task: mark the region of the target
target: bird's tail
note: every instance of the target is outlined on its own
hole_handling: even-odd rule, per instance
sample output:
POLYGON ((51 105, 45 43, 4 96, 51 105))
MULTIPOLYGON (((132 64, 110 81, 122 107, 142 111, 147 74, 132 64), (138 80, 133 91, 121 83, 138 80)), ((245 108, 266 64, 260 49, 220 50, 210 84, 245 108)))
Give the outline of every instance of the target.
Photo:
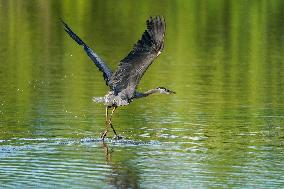
POLYGON ((93 97, 92 100, 97 103, 104 103, 105 102, 105 98, 103 97, 93 97))

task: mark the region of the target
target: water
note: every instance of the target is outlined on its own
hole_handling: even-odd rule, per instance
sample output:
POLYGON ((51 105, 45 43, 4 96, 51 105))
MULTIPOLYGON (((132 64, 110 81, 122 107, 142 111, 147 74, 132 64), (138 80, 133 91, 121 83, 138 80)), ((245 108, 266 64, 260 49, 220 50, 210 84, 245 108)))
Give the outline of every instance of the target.
POLYGON ((0 1, 0 188, 188 188, 284 188, 284 99, 284 62, 283 49, 284 39, 283 14, 284 2, 280 0, 264 1, 141 1, 13 1, 0 1), (100 142, 99 137, 104 128, 104 106, 95 104, 91 100, 93 96, 103 96, 107 90, 101 74, 82 51, 65 33, 59 21, 62 17, 114 70, 118 62, 126 55, 145 29, 145 21, 151 15, 164 15, 167 22, 165 50, 144 76, 139 86, 140 91, 161 86, 177 91, 176 95, 157 95, 135 101, 127 107, 119 108, 113 118, 114 127, 125 138, 120 141, 111 140, 114 134, 110 133, 105 143, 100 142))

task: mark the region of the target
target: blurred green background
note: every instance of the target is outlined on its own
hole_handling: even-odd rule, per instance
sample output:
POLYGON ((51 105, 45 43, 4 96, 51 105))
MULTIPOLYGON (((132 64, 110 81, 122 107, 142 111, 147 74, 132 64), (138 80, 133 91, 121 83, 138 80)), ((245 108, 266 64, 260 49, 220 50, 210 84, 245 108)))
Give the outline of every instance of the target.
POLYGON ((0 180, 0 185, 16 187, 20 186, 63 187, 67 186, 109 188, 115 187, 144 188, 209 188, 213 187, 262 188, 284 188, 283 171, 284 101, 284 54, 284 1, 280 0, 215 0, 139 1, 121 0, 96 1, 18 0, 0 0, 0 7, 0 180), (107 147, 97 141, 104 126, 104 105, 94 104, 91 100, 93 96, 104 96, 108 89, 100 73, 83 51, 64 31, 60 21, 60 17, 114 70, 118 62, 126 56, 145 29, 145 23, 148 17, 162 15, 166 18, 167 27, 164 51, 145 74, 138 88, 141 92, 161 85, 177 92, 174 96, 158 95, 136 101, 127 107, 119 108, 112 120, 116 129, 126 140, 117 144, 109 139, 107 147), (104 155, 107 148, 112 149, 110 154, 104 155))

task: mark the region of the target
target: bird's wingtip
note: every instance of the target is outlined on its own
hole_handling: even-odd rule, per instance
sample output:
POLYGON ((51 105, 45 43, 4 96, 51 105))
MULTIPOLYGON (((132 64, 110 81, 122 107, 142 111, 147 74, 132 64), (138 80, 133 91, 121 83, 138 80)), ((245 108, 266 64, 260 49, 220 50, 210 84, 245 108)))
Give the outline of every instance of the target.
POLYGON ((63 19, 60 17, 58 18, 59 22, 64 23, 65 23, 63 19))
POLYGON ((59 22, 61 22, 65 27, 69 27, 68 26, 62 18, 59 18, 59 22))

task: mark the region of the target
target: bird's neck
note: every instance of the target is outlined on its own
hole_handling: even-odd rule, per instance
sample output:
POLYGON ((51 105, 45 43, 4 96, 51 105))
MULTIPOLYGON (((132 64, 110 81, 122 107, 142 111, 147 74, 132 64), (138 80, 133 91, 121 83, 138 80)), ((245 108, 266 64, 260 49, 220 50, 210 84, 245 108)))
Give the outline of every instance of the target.
POLYGON ((160 93, 160 90, 158 89, 151 89, 149 90, 144 93, 143 94, 147 96, 155 93, 160 93))
POLYGON ((144 93, 136 93, 136 97, 134 98, 139 98, 146 97, 152 94, 156 93, 160 93, 160 90, 156 89, 152 89, 150 90, 149 90, 144 93))

